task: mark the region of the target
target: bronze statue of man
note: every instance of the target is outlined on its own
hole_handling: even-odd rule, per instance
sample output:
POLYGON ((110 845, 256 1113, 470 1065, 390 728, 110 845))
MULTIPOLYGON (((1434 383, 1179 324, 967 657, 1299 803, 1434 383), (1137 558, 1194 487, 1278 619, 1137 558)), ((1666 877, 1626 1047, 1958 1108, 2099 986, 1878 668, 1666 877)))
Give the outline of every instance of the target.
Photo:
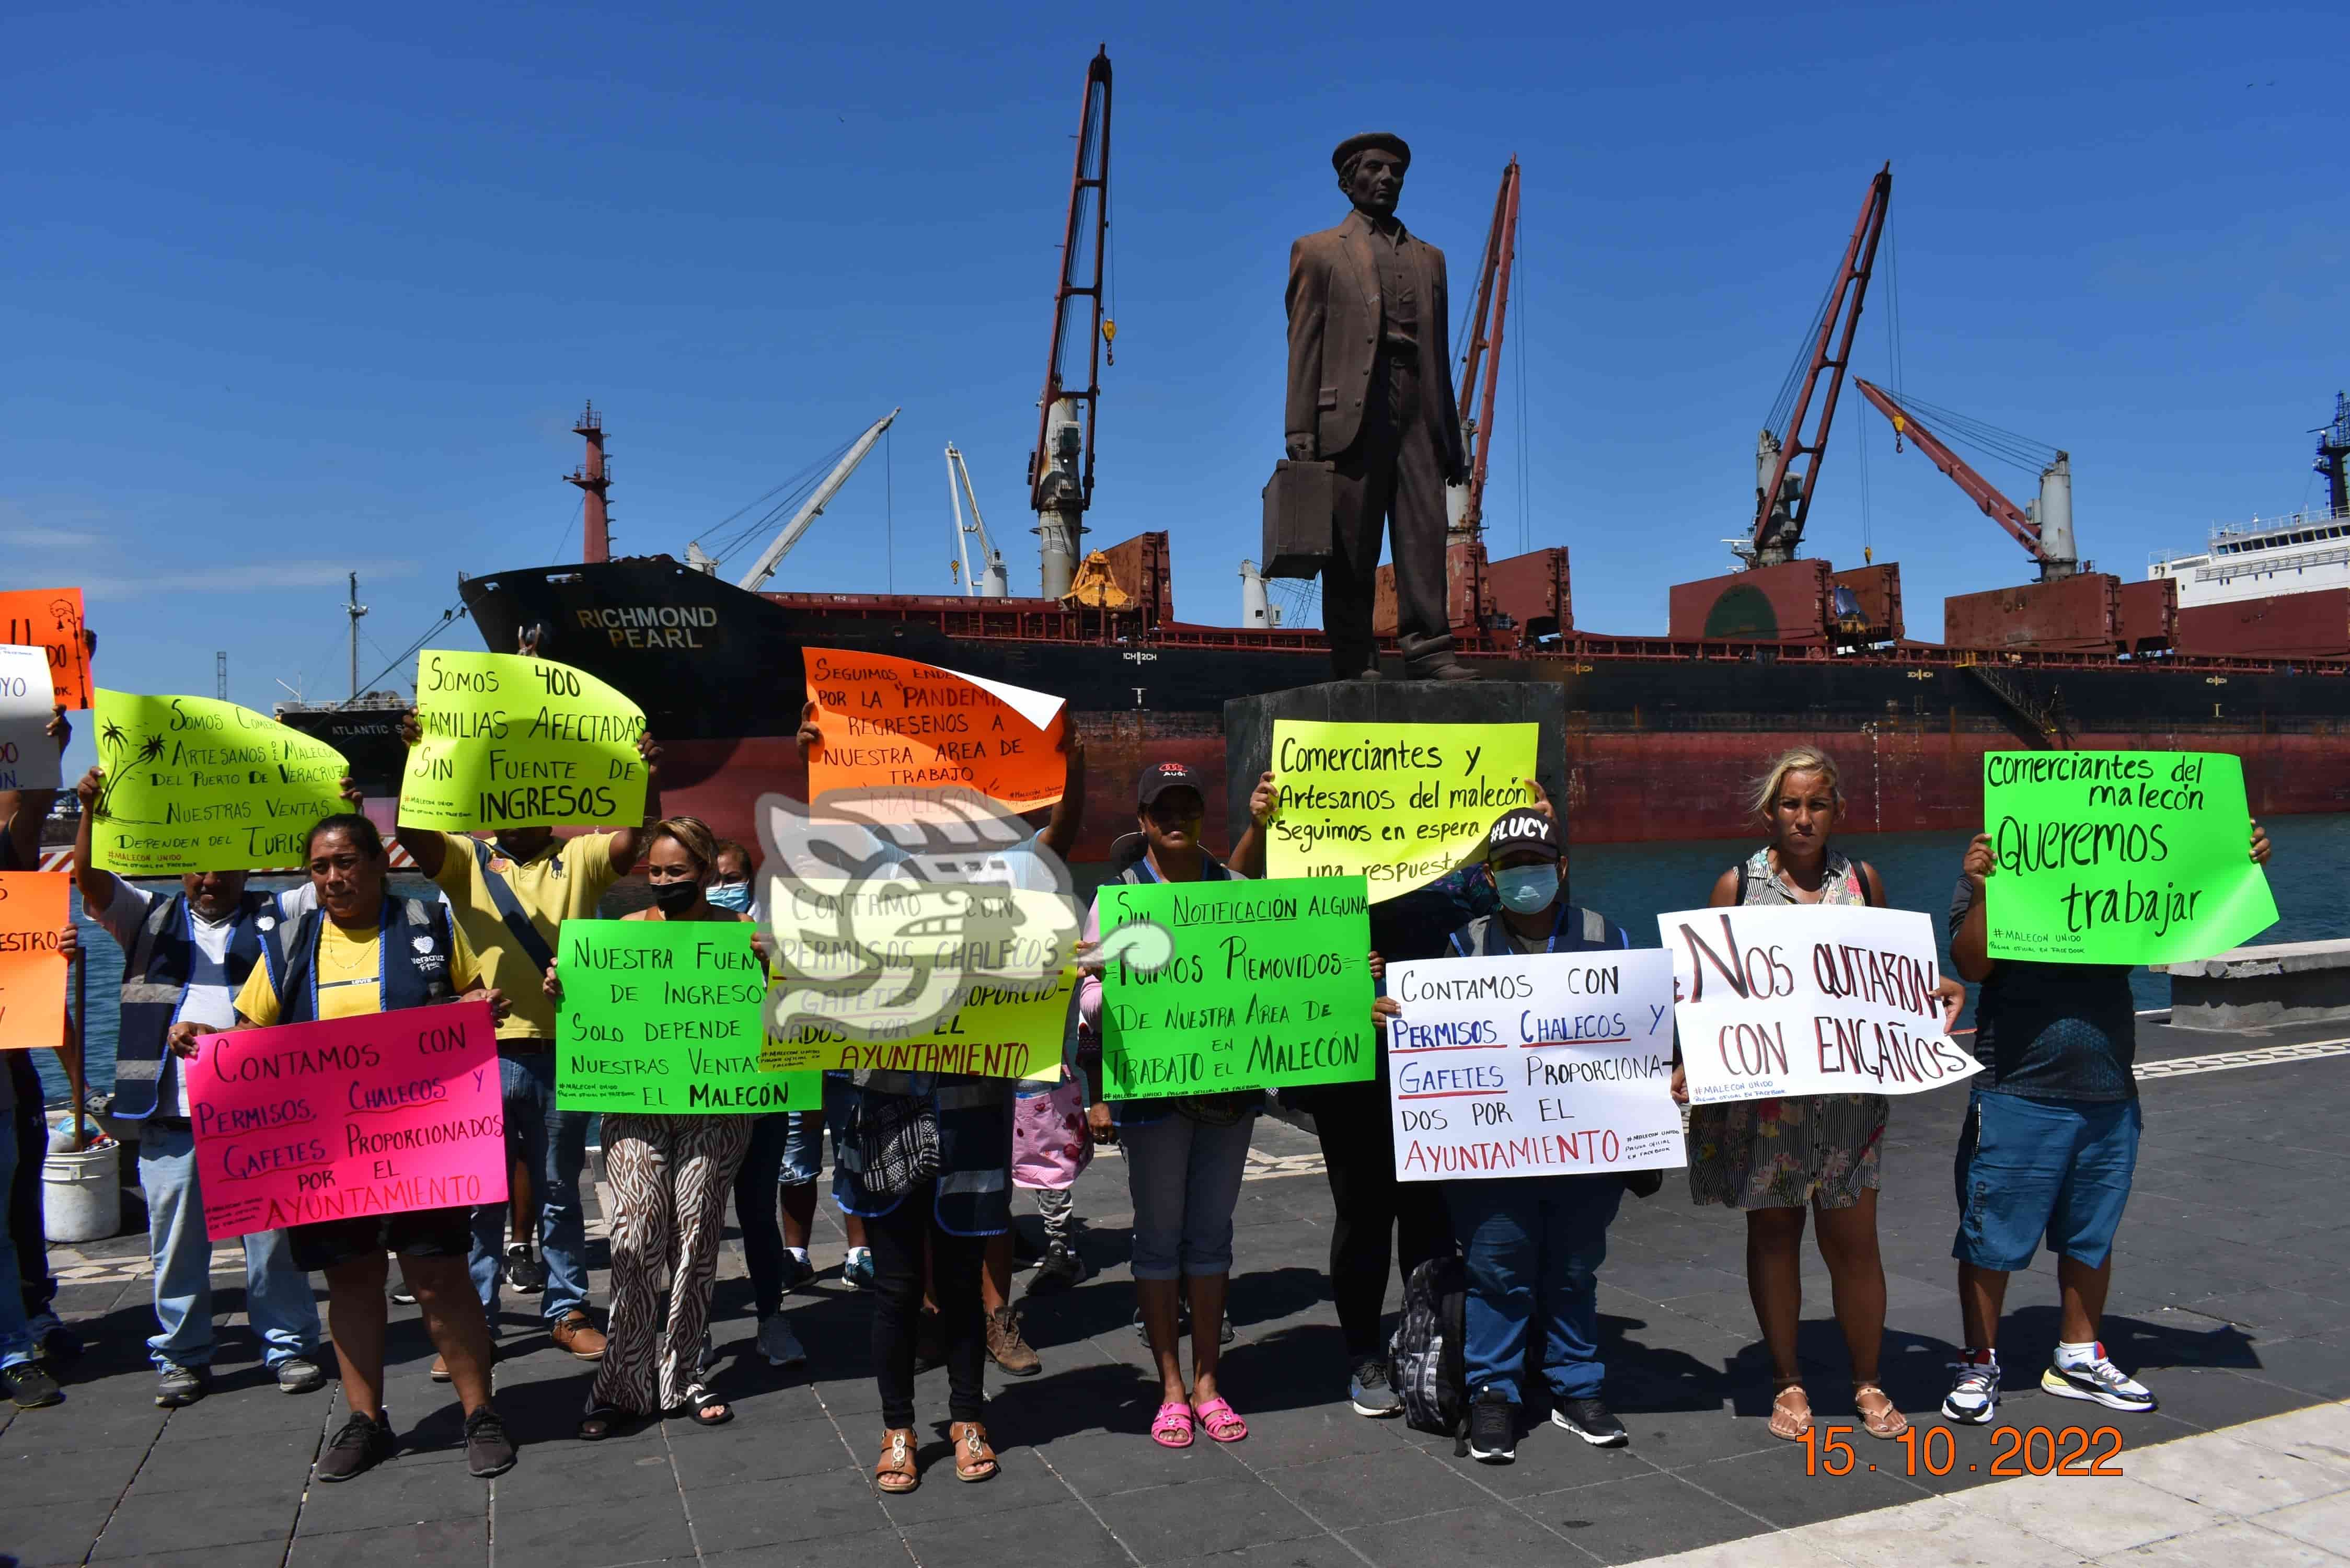
POLYGON ((1339 182, 1355 209, 1339 226, 1302 237, 1293 244, 1286 296, 1289 350, 1284 444, 1293 460, 1330 460, 1334 465, 1333 549, 1323 573, 1323 617, 1337 678, 1378 678, 1372 607, 1383 528, 1390 519, 1399 646, 1412 679, 1471 679, 1453 656, 1446 592, 1446 485, 1466 478, 1467 464, 1450 371, 1446 266, 1442 253, 1408 232, 1394 214, 1411 152, 1401 137, 1375 132, 1348 138, 1332 154, 1339 182))

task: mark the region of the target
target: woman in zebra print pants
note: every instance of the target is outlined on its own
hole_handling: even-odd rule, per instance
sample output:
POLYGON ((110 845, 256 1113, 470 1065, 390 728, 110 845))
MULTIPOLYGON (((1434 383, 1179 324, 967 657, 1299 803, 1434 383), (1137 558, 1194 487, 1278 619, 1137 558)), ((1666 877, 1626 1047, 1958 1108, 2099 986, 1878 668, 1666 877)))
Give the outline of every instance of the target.
MULTIPOLYGON (((584 1440, 601 1440, 628 1417, 650 1417, 691 1407, 696 1424, 716 1427, 733 1419, 732 1408, 700 1383, 700 1360, 729 1193, 751 1138, 751 1116, 608 1114, 602 1118, 606 1176, 612 1191, 610 1306, 607 1348, 595 1374, 578 1435, 584 1440), (671 1280, 666 1320, 659 1308, 663 1273, 671 1280)), ((749 921, 749 915, 712 907, 704 895, 717 858, 714 836, 700 819, 681 816, 663 820, 650 832, 645 867, 656 904, 627 919, 749 921)), ((559 989, 551 967, 547 989, 559 989)))

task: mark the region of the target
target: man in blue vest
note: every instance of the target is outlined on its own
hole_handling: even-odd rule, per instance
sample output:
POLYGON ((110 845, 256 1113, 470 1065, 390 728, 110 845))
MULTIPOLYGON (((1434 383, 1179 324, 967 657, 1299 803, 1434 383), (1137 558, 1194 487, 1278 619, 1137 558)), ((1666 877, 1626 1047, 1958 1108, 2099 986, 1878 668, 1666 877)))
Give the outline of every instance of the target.
MULTIPOLYGON (((175 897, 148 892, 94 866, 92 806, 100 794, 104 771, 92 767, 76 785, 82 809, 73 864, 85 910, 114 937, 125 952, 113 1115, 140 1123, 140 1176, 149 1208, 154 1306, 160 1331, 147 1342, 159 1376, 154 1402, 166 1409, 193 1404, 208 1393, 213 1341, 210 1277, 212 1245, 206 1231, 185 1077, 165 1041, 173 1024, 183 1021, 225 1029, 235 1027, 234 997, 257 963, 282 973, 284 935, 316 901, 307 884, 282 896, 249 888, 244 869, 186 874, 175 897)), ((244 1236, 246 1312, 280 1389, 290 1394, 316 1390, 325 1379, 315 1357, 321 1324, 307 1278, 295 1264, 283 1230, 244 1236)))
MULTIPOLYGON (((1487 1463, 1513 1462, 1529 1335, 1538 1338, 1555 1425, 1596 1447, 1622 1447, 1629 1435, 1599 1397, 1606 1370, 1598 1354, 1596 1275, 1627 1180, 1616 1173, 1458 1179, 1442 1184, 1468 1273, 1463 1345, 1465 1380, 1471 1397, 1469 1445, 1471 1457, 1487 1463)), ((1555 815, 1522 807, 1503 815, 1490 830, 1486 859, 1501 909, 1471 920, 1450 938, 1450 954, 1461 959, 1630 948, 1629 935, 1599 914, 1566 902, 1565 834, 1555 815)))

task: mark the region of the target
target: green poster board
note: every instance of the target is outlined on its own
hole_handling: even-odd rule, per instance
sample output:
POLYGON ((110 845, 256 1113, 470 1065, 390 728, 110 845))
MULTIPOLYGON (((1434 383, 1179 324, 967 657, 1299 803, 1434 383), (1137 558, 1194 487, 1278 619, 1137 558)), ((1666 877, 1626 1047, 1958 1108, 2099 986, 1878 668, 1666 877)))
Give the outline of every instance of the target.
POLYGON ((556 1101, 561 1109, 658 1115, 726 1115, 820 1108, 822 1101, 820 1073, 763 1071, 764 972, 752 947, 753 924, 744 922, 568 919, 562 924, 557 970, 563 990, 557 1022, 556 1101))
POLYGON ((1173 957, 1156 973, 1137 972, 1115 959, 1105 971, 1102 1017, 1106 1098, 1145 1098, 1310 1084, 1370 1081, 1377 1076, 1366 882, 1357 876, 1281 880, 1102 886, 1097 898, 1104 934, 1136 920, 1153 920, 1173 938, 1173 957))
POLYGON ((1531 804, 1525 783, 1536 771, 1537 724, 1422 724, 1276 720, 1271 763, 1282 799, 1269 827, 1267 869, 1273 877, 1362 877, 1374 900, 1384 901, 1419 888, 1480 855, 1492 823, 1510 809, 1531 804))
POLYGON ((320 818, 350 810, 340 795, 340 780, 349 770, 338 751, 269 718, 227 701, 184 696, 146 696, 100 690, 94 694, 97 753, 107 775, 93 811, 93 856, 98 867, 130 877, 299 867, 305 863, 308 831, 320 818))
POLYGON ((936 1027, 902 1039, 865 1040, 805 1023, 780 1038, 770 1033, 761 1061, 766 1068, 873 1069, 1030 1079, 1056 1083, 1061 1079, 1076 970, 1066 969, 1028 986, 975 983, 956 1012, 936 1027))
POLYGON ((2248 860, 2250 817, 2240 758, 2230 754, 2148 751, 1994 753, 1984 758, 1984 818, 1998 866, 1986 883, 1988 953, 1995 960, 2134 965, 2203 959, 2242 943, 2277 921, 2277 909, 2262 869, 2248 860))
POLYGON ((430 649, 418 655, 417 713, 421 737, 408 753, 398 810, 399 825, 455 833, 526 826, 632 824, 642 821, 648 777, 637 747, 647 725, 641 710, 619 691, 582 670, 536 657, 430 649))

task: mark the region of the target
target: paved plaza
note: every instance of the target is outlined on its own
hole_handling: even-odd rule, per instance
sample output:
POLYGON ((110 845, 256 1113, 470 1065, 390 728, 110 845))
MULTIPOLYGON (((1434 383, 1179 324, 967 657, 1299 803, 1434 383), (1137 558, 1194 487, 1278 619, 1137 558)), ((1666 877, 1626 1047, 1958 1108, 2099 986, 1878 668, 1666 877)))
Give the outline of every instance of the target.
MULTIPOLYGON (((1779 1562, 2042 1564, 2109 1560, 2263 1565, 2350 1562, 2350 1032, 2337 1026, 2228 1036, 2144 1030, 2146 1138, 2106 1334, 2112 1355, 2160 1395, 2159 1413, 2121 1417, 2036 1392, 2055 1334, 2054 1274, 2045 1259, 2012 1291, 2002 1428, 1931 1435, 1956 1332, 1950 1158, 1966 1096, 1948 1090, 1897 1101, 1887 1140, 1883 1232, 1890 1299, 1884 1385, 1919 1426, 1916 1449, 1851 1434, 1850 1474, 1766 1435, 1767 1376, 1742 1278, 1742 1226, 1727 1210, 1693 1209, 1677 1173, 1659 1198, 1626 1201, 1600 1285, 1610 1399, 1633 1432, 1628 1449, 1599 1452, 1538 1424, 1507 1469, 1453 1458, 1451 1442, 1350 1413, 1339 1337, 1323 1287, 1330 1206, 1312 1137, 1266 1118, 1242 1200, 1225 1387, 1253 1429, 1245 1443, 1161 1451, 1144 1434, 1157 1398, 1131 1320, 1122 1168, 1100 1159, 1079 1189, 1089 1279, 1026 1310, 1044 1376, 991 1380, 991 1428, 1003 1468, 992 1484, 957 1485, 946 1458, 944 1373, 920 1380, 926 1479, 916 1493, 883 1500, 866 1480, 880 1435, 864 1299, 837 1280, 841 1240, 826 1204, 815 1259, 826 1272, 786 1308, 813 1357, 808 1375, 775 1373, 752 1353, 747 1283, 731 1238, 715 1306, 722 1389, 739 1418, 712 1431, 673 1420, 596 1446, 571 1438, 588 1374, 507 1303, 498 1402, 523 1449, 519 1467, 491 1483, 464 1475, 454 1401, 424 1374, 432 1354, 412 1308, 393 1308, 388 1401, 403 1451, 351 1484, 311 1486, 308 1465, 343 1412, 335 1392, 285 1397, 264 1376, 241 1316, 226 1330, 215 1395, 177 1413, 154 1408, 142 1342, 151 1326, 142 1235, 58 1251, 65 1313, 93 1342, 59 1408, 0 1416, 0 1564, 452 1564, 572 1568, 658 1563, 1061 1568, 1212 1561, 1283 1567, 1678 1562, 1765 1568, 1779 1562), (2031 1429, 2116 1428, 2122 1477, 1991 1478, 1994 1464, 2045 1466, 2051 1450, 2031 1429)), ((1804 1348, 1822 1428, 1848 1419, 1848 1375, 1815 1258, 1807 1279, 1804 1348)), ((224 1314, 241 1305, 235 1266, 215 1276, 224 1314)))

